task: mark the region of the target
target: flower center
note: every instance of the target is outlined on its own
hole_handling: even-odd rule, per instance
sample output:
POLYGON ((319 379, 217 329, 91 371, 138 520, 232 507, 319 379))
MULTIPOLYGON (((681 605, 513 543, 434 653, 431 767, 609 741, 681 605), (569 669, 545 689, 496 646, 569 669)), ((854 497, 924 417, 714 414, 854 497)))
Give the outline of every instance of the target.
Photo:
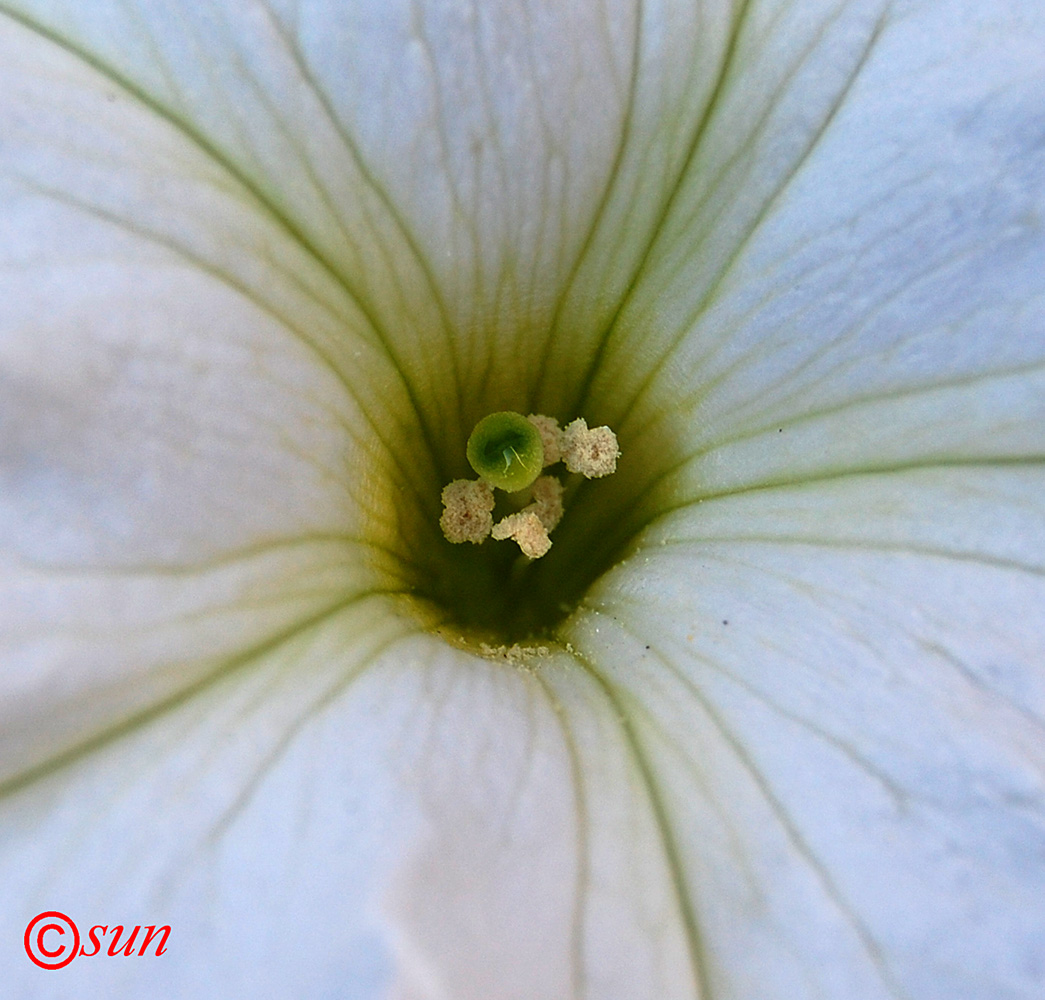
MULTIPOLYGON (((516 644, 556 642, 558 626, 575 610, 592 583, 627 554, 637 532, 648 520, 636 495, 648 488, 638 456, 629 456, 625 440, 616 474, 592 479, 559 464, 557 477, 545 474, 517 494, 490 489, 484 479, 476 479, 464 463, 466 442, 459 437, 448 443, 445 452, 433 456, 432 466, 460 479, 433 479, 427 495, 406 504, 404 495, 389 499, 397 504, 398 530, 394 548, 399 557, 396 589, 409 596, 411 606, 427 625, 455 643, 479 650, 516 644), (562 513, 551 534, 551 546, 536 556, 515 533, 516 521, 545 502, 545 479, 555 484, 562 513), (474 513, 495 525, 486 524, 473 538, 474 523, 466 518, 461 523, 461 536, 452 542, 447 530, 448 496, 455 487, 464 494, 474 513)), ((495 442, 482 456, 498 458, 501 442, 495 442)), ((410 435, 415 446, 419 435, 410 435)))
POLYGON ((675 470, 684 466, 685 444, 678 437, 678 406, 659 402, 660 386, 645 396, 638 410, 624 381, 609 378, 592 351, 580 351, 568 367, 562 357, 550 365, 542 355, 543 336, 512 337, 502 334, 489 336, 491 354, 465 372, 461 360, 436 348, 425 355, 423 368, 401 370, 413 404, 396 412, 396 421, 378 424, 374 464, 361 475, 370 491, 360 535, 371 545, 377 577, 375 588, 399 593, 426 629, 480 652, 485 647, 566 642, 561 628, 599 578, 634 550, 637 537, 652 520, 676 505, 675 470), (551 545, 542 552, 536 522, 556 506, 562 515, 546 532, 551 545), (497 485, 494 477, 519 474, 523 484, 497 485))

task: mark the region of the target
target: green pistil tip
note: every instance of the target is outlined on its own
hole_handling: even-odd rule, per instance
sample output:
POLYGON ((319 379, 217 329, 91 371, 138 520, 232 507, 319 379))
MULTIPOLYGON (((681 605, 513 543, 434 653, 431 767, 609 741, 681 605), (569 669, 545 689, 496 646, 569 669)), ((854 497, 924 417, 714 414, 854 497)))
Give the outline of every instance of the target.
POLYGON ((526 417, 516 412, 504 411, 490 414, 479 421, 471 433, 467 445, 467 458, 474 471, 483 479, 499 489, 514 493, 530 486, 540 476, 544 462, 544 452, 540 432, 526 417))

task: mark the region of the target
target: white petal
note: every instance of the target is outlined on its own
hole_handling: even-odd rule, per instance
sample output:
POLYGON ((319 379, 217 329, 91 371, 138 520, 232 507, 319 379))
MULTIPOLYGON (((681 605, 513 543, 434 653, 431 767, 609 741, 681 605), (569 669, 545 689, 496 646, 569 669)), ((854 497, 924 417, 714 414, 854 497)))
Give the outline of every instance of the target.
POLYGON ((606 343, 590 396, 635 454, 652 455, 651 478, 659 483, 646 504, 849 471, 951 461, 1006 459, 1045 454, 1045 289, 1041 126, 1037 110, 1044 77, 1045 14, 1040 4, 1018 3, 997 7, 946 2, 908 5, 842 4, 828 10, 818 3, 753 5, 750 18, 779 17, 771 35, 745 26, 735 69, 606 343))
POLYGON ((705 502, 652 529, 640 554, 601 584, 573 628, 573 641, 601 671, 621 712, 627 715, 677 845, 682 880, 694 912, 708 996, 751 998, 804 997, 1035 998, 1045 985, 1045 774, 1045 494, 1038 469, 919 470, 777 489, 705 502))
POLYGON ((41 974, 21 952, 21 930, 35 912, 57 908, 77 921, 83 936, 93 924, 170 925, 169 954, 134 961, 80 957, 63 972, 63 988, 85 997, 154 992, 186 997, 219 988, 223 996, 333 995, 500 1000, 514 997, 693 998, 693 980, 669 864, 618 720, 589 677, 566 656, 536 673, 458 653, 432 637, 409 637, 414 627, 375 599, 336 615, 250 663, 229 669, 198 693, 90 756, 5 791, 1 835, 5 882, 0 960, 17 995, 34 996, 41 974))
MULTIPOLYGON (((212 154, 343 283, 409 380, 431 434, 465 434, 487 401, 445 391, 447 383, 516 396, 523 408, 541 353, 535 349, 595 222, 623 135, 640 112, 659 136, 661 111, 684 99, 687 119, 696 114, 714 74, 693 67, 693 38, 714 55, 725 45, 727 12, 677 11, 667 20, 654 9, 644 15, 641 30, 632 5, 578 0, 548 8, 528 2, 473 6, 398 2, 252 4, 100 0, 86 8, 75 0, 15 0, 5 8, 97 66, 116 86, 140 96, 212 154), (639 95, 633 92, 641 47, 654 75, 639 95), (698 79, 692 100, 674 74, 698 79)), ((663 151, 647 137, 651 187, 676 151, 663 151)))
POLYGON ((384 355, 367 340, 365 324, 342 290, 225 169, 180 131, 83 61, 8 19, 0 27, 0 196, 6 209, 0 236, 0 544, 0 772, 6 778, 117 725, 224 664, 371 588, 390 535, 388 505, 375 504, 375 485, 407 490, 417 469, 397 470, 373 427, 395 425, 387 410, 401 405, 406 391, 384 355))

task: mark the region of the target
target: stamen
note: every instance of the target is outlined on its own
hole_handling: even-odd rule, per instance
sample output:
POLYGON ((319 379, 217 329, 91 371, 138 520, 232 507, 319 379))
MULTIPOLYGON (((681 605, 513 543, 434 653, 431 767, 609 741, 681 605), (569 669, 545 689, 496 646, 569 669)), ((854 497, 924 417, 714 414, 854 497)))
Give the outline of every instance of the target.
POLYGON ((562 456, 568 470, 583 475, 588 478, 600 478, 616 472, 616 462, 620 452, 616 436, 607 425, 589 429, 584 418, 577 418, 566 427, 563 433, 562 448, 562 456))
POLYGON ((615 434, 606 426, 589 429, 584 418, 575 419, 563 431, 555 418, 533 413, 526 417, 508 410, 491 414, 478 422, 467 442, 467 459, 481 478, 477 481, 455 480, 441 491, 444 509, 440 522, 445 538, 454 543, 483 541, 489 536, 496 540, 514 539, 529 559, 541 558, 553 545, 548 535, 560 522, 564 513, 562 481, 552 475, 540 475, 541 470, 562 460, 570 472, 596 479, 614 473, 620 452, 615 434), (530 503, 493 525, 494 486, 511 494, 516 508, 530 503))
POLYGON ((473 481, 460 479, 453 481, 442 490, 441 498, 445 508, 439 522, 444 535, 452 543, 472 542, 478 545, 490 535, 493 524, 492 513, 495 503, 492 486, 482 480, 473 481))

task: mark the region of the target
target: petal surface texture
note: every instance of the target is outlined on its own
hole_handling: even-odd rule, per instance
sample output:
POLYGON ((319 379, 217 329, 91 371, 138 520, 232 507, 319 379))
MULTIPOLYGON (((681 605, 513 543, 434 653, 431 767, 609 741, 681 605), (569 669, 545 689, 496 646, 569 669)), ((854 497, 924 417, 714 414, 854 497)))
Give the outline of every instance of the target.
POLYGON ((329 997, 405 1000, 1037 1000, 1045 994, 1045 76, 1045 10, 1037 0, 742 0, 430 2, 426 0, 0 0, 0 881, 0 968, 13 997, 329 997), (412 582, 439 545, 439 488, 462 471, 445 458, 484 413, 508 409, 612 425, 623 447, 619 473, 582 495, 592 529, 557 536, 544 573, 565 575, 599 555, 613 563, 532 656, 470 651, 435 610, 419 613, 412 582), (60 973, 37 969, 21 946, 31 916, 55 908, 89 927, 170 925, 162 957, 82 956, 60 973))

